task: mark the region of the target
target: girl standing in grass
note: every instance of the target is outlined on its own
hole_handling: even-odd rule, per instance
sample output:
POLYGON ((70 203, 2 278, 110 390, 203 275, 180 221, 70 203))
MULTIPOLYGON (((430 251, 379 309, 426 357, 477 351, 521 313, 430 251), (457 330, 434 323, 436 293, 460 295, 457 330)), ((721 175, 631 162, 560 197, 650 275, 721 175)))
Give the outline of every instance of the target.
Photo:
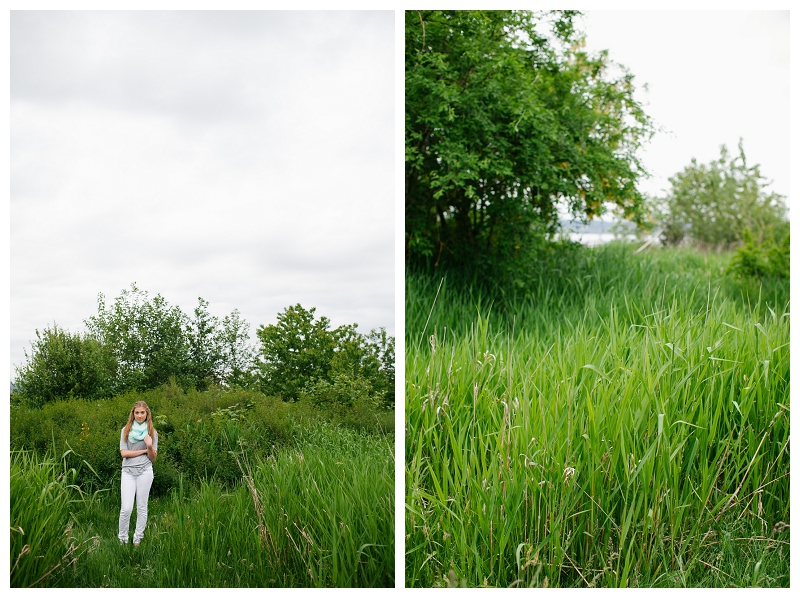
POLYGON ((120 453, 123 459, 121 482, 121 507, 118 538, 122 544, 127 544, 128 540, 130 518, 135 498, 137 507, 136 527, 133 539, 134 546, 138 546, 143 536, 147 520, 147 506, 149 493, 154 477, 152 464, 157 458, 158 435, 152 424, 152 417, 148 405, 143 401, 138 401, 133 406, 126 425, 121 431, 120 446, 120 453))

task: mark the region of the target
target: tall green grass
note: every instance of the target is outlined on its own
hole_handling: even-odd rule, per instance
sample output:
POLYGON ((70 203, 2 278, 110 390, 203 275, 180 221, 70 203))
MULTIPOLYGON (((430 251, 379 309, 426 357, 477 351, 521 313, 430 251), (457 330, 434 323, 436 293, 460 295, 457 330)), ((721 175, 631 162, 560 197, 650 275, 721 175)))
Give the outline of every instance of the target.
POLYGON ((393 434, 391 414, 383 411, 320 409, 301 401, 291 405, 250 391, 219 389, 184 392, 174 385, 97 402, 70 398, 38 408, 17 404, 11 408, 12 476, 12 586, 155 587, 394 586, 393 434), (151 407, 159 434, 159 458, 154 464, 155 479, 150 496, 150 515, 145 542, 135 550, 119 546, 116 539, 120 500, 119 432, 132 402, 145 399, 151 407))
POLYGON ((260 463, 246 480, 255 504, 261 540, 272 563, 289 563, 290 568, 308 573, 303 585, 339 587, 389 585, 394 584, 394 501, 393 448, 391 439, 371 437, 344 432, 340 429, 325 425, 305 431, 299 438, 297 448, 260 463))
POLYGON ((89 536, 79 539, 74 535, 70 511, 77 504, 85 502, 86 496, 74 482, 78 472, 74 468, 68 468, 51 454, 46 455, 40 459, 30 451, 12 451, 10 469, 10 557, 10 582, 12 587, 30 587, 47 585, 52 577, 59 574, 65 567, 74 566, 83 554, 95 546, 98 538, 89 536))
POLYGON ((695 586, 788 585, 789 457, 789 320, 787 287, 774 287, 760 297, 753 289, 736 288, 723 277, 727 256, 674 251, 636 256, 627 248, 611 246, 592 251, 571 269, 569 278, 545 277, 530 295, 511 299, 493 292, 494 303, 473 288, 450 289, 444 281, 407 276, 406 443, 406 584, 410 586, 695 586))
MULTIPOLYGON (((394 457, 390 439, 319 422, 302 427, 290 442, 266 457, 248 452, 248 442, 238 442, 232 424, 222 438, 234 461, 241 465, 239 483, 227 484, 213 478, 192 481, 181 475, 166 496, 150 498, 146 536, 139 547, 120 545, 116 537, 120 503, 119 489, 84 497, 52 461, 42 461, 30 453, 19 453, 12 463, 12 524, 25 530, 24 540, 32 546, 12 575, 12 586, 65 587, 307 587, 394 586, 394 457), (33 560, 42 553, 46 559, 33 560)), ((22 550, 22 535, 12 528, 12 562, 22 550)))

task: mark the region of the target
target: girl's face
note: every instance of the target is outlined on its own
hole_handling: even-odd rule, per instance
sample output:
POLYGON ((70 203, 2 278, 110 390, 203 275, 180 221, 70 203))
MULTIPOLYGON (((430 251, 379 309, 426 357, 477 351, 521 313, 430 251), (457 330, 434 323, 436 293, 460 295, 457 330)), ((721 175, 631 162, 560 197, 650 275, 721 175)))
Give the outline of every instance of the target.
POLYGON ((147 418, 147 409, 140 407, 135 407, 134 410, 134 419, 140 424, 144 423, 147 418))

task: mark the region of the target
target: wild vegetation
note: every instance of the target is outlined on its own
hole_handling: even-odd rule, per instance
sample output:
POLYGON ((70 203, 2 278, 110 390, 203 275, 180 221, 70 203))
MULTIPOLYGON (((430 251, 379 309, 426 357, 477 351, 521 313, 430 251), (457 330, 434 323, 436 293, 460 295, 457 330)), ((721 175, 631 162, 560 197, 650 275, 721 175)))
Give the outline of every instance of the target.
POLYGON ((356 323, 330 330, 330 322, 326 317, 315 318, 315 308, 305 309, 300 304, 288 307, 278 314, 276 324, 258 327, 259 347, 251 346, 249 339, 249 325, 236 310, 221 320, 209 312, 209 303, 200 297, 192 318, 157 294, 153 299, 134 283, 108 306, 103 295, 99 295, 97 314, 86 319, 86 331, 71 333, 55 324, 37 333, 24 363, 17 366, 13 400, 38 406, 67 397, 90 399, 106 398, 132 391, 143 392, 172 382, 184 389, 204 390, 214 385, 230 388, 248 388, 289 401, 296 401, 303 390, 311 394, 319 384, 337 382, 361 389, 359 396, 377 408, 392 408, 394 400, 394 339, 382 328, 363 334, 358 332, 356 323))
POLYGON ((635 152, 653 133, 653 125, 635 96, 634 76, 609 60, 607 53, 591 54, 583 49, 582 36, 573 23, 577 11, 446 11, 406 11, 405 16, 405 237, 407 262, 413 267, 466 266, 507 286, 525 284, 525 263, 536 258, 541 234, 557 229, 560 203, 576 216, 590 217, 602 213, 610 203, 636 222, 643 222, 645 201, 635 184, 646 174, 635 152))
POLYGON ((394 442, 392 413, 340 408, 320 410, 307 401, 288 403, 251 391, 218 389, 184 392, 175 384, 159 389, 91 402, 75 398, 52 402, 41 408, 18 405, 11 409, 12 474, 11 479, 11 583, 13 587, 202 587, 393 586, 394 580, 394 442), (149 402, 160 437, 145 540, 139 548, 121 547, 116 538, 120 499, 119 430, 132 403, 139 399, 149 402))
POLYGON ((590 586, 789 586, 789 311, 787 282, 742 288, 726 274, 731 254, 699 254, 689 249, 635 254, 632 247, 613 245, 594 249, 576 248, 557 276, 544 277, 534 292, 511 300, 414 273, 407 274, 406 497, 406 585, 414 586, 457 585, 585 587, 590 586))
POLYGON ((636 154, 656 128, 635 98, 634 76, 602 52, 590 56, 574 23, 575 11, 406 11, 406 586, 654 587, 789 586, 789 239, 783 198, 768 191, 758 166, 747 165, 743 150, 706 166, 695 162, 671 179, 666 198, 645 198, 636 185, 646 174, 636 154), (610 209, 681 248, 618 244, 590 249, 559 239, 558 217, 565 210, 584 222, 610 209))
POLYGON ((662 230, 661 239, 666 245, 677 245, 683 242, 710 247, 732 248, 742 243, 747 235, 758 244, 771 240, 781 242, 789 233, 784 197, 768 190, 768 181, 761 173, 759 165, 748 164, 741 139, 736 154, 732 158, 724 145, 720 147, 720 158, 703 165, 692 159, 689 165, 670 178, 670 187, 664 196, 656 199, 651 215, 662 230))
POLYGON ((260 327, 261 351, 242 343, 243 322, 234 315, 220 323, 209 316, 202 299, 193 322, 159 298, 150 302, 135 287, 93 319, 85 336, 53 328, 35 342, 30 360, 19 369, 23 383, 11 402, 11 587, 381 587, 394 586, 394 431, 393 390, 393 339, 380 330, 363 336, 352 325, 331 331, 327 320, 296 304, 279 314, 277 326, 260 327), (160 437, 145 538, 139 547, 121 546, 116 538, 120 504, 119 434, 134 401, 147 401, 160 437), (292 380, 294 394, 276 382, 292 380))

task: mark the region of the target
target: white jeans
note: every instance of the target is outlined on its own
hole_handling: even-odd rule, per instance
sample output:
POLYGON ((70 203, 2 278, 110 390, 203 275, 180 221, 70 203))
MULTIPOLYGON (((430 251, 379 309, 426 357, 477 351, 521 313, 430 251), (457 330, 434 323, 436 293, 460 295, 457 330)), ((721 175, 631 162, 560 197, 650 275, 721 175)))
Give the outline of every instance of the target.
POLYGON ((127 544, 129 531, 130 518, 134 503, 134 498, 136 499, 137 511, 136 526, 133 541, 138 542, 142 539, 147 521, 147 508, 149 492, 154 478, 153 470, 150 468, 136 477, 124 471, 121 475, 121 510, 119 520, 119 532, 118 537, 120 541, 127 544))

